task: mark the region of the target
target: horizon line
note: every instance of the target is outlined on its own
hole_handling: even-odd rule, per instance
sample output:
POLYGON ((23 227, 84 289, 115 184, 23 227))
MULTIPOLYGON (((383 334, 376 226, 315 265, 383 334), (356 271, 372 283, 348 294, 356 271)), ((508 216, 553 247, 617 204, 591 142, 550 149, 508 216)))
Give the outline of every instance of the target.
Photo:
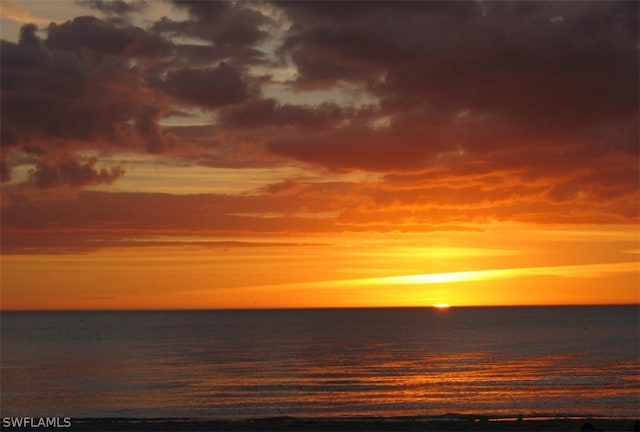
POLYGON ((393 309, 430 309, 445 312, 452 309, 491 308, 532 308, 589 307, 640 307, 640 302, 638 303, 587 303, 555 304, 512 304, 460 305, 449 305, 446 309, 442 308, 437 305, 397 306, 320 306, 316 307, 312 306, 306 307, 253 307, 219 308, 212 307, 202 308, 125 308, 99 309, 95 308, 63 309, 0 309, 0 313, 26 313, 49 312, 197 312, 252 311, 306 311, 329 310, 370 310, 393 309))

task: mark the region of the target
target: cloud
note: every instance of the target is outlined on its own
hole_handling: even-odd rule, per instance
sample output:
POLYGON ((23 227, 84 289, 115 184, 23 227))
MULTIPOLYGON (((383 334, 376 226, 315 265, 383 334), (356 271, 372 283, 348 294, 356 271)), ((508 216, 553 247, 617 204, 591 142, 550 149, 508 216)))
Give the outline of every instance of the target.
POLYGON ((25 26, 19 44, 2 41, 2 112, 3 128, 2 133, 3 145, 13 145, 38 141, 47 141, 46 145, 57 139, 90 141, 104 139, 113 143, 125 131, 126 122, 135 116, 136 104, 130 97, 140 93, 136 86, 135 72, 114 57, 95 59, 90 55, 82 56, 66 51, 48 49, 34 35, 35 27, 25 26))
POLYGON ((265 241, 245 241, 205 240, 200 237, 194 239, 176 238, 160 239, 154 236, 148 236, 143 233, 138 237, 133 237, 129 234, 97 231, 92 232, 62 231, 52 231, 30 232, 11 230, 7 229, 0 240, 3 255, 24 254, 65 254, 84 253, 111 248, 208 248, 214 250, 222 250, 254 248, 295 248, 313 246, 327 246, 322 243, 281 242, 265 241))
POLYGON ((265 196, 232 196, 211 194, 193 195, 180 195, 141 193, 113 193, 81 192, 72 198, 35 200, 31 197, 17 195, 9 197, 13 202, 9 205, 2 203, 3 253, 6 241, 14 251, 35 247, 33 237, 37 232, 41 237, 42 249, 63 249, 79 245, 98 248, 110 239, 132 239, 143 240, 150 237, 163 236, 169 231, 182 234, 243 235, 250 233, 261 235, 287 233, 324 232, 332 230, 330 220, 300 216, 291 211, 298 206, 285 198, 277 199, 265 196), (267 217, 261 214, 275 211, 281 213, 276 217, 267 217), (8 238, 4 233, 12 233, 8 238))
POLYGON ((334 128, 346 118, 354 117, 354 110, 334 104, 327 103, 316 106, 309 106, 280 103, 274 99, 254 98, 241 105, 220 112, 220 121, 226 126, 236 128, 256 128, 271 127, 278 128, 294 126, 295 127, 316 129, 321 128, 334 128))
MULTIPOLYGON (((3 196, 7 214, 3 225, 15 230, 82 229, 156 233, 184 230, 226 233, 339 232, 343 230, 425 230, 498 220, 543 223, 637 223, 639 216, 638 14, 640 6, 633 2, 277 2, 269 3, 177 1, 172 4, 188 17, 182 21, 164 17, 142 29, 120 21, 85 16, 48 26, 46 39, 38 38, 36 25, 24 25, 19 43, 2 42, 1 132, 3 196), (36 207, 44 192, 111 184, 123 175, 122 167, 103 165, 86 155, 126 152, 164 154, 169 164, 233 168, 294 166, 314 172, 314 181, 302 178, 280 179, 242 196, 79 193, 76 199, 58 203, 51 197, 42 213, 36 207), (335 181, 336 172, 354 174, 351 181, 335 181), (12 181, 9 174, 17 169, 25 178, 12 181), (274 78, 284 69, 293 71, 281 79, 274 78)), ((145 3, 95 0, 83 3, 113 19, 141 11, 145 3)))
POLYGON ((432 2, 402 3, 359 2, 352 4, 318 5, 314 3, 275 2, 291 19, 291 28, 282 47, 282 54, 291 58, 298 70, 296 85, 302 89, 334 86, 342 82, 362 83, 390 109, 398 113, 428 108, 452 115, 463 110, 490 114, 521 128, 522 133, 541 129, 551 135, 587 126, 621 116, 638 115, 638 71, 638 5, 633 3, 598 3, 580 4, 539 2, 522 6, 516 2, 496 3, 460 2, 436 5, 432 2), (548 18, 558 15, 564 16, 563 24, 553 24, 548 18))
POLYGON ((27 25, 22 28, 19 44, 1 41, 2 79, 0 97, 0 114, 2 118, 2 158, 6 172, 2 179, 8 181, 13 158, 19 153, 26 153, 39 160, 44 170, 47 154, 56 154, 63 148, 67 155, 76 150, 138 148, 142 151, 156 151, 166 145, 157 123, 160 113, 165 106, 161 99, 152 96, 141 85, 140 69, 127 64, 127 56, 150 57, 155 50, 141 41, 142 30, 123 31, 93 18, 79 18, 73 21, 58 25, 52 24, 49 29, 49 38, 43 41, 36 36, 36 25, 27 25))
POLYGON ((227 105, 239 103, 245 100, 250 95, 250 87, 243 79, 241 74, 236 68, 223 62, 214 68, 199 69, 183 68, 169 71, 164 79, 154 82, 154 86, 181 101, 201 106, 207 108, 215 108, 227 105))
POLYGON ((313 3, 275 2, 275 6, 283 8, 293 22, 282 51, 291 56, 299 69, 298 84, 311 86, 353 80, 364 81, 376 77, 380 80, 371 84, 371 89, 386 98, 414 104, 425 101, 456 109, 515 109, 543 114, 538 104, 550 102, 546 109, 556 110, 585 99, 598 100, 612 110, 614 101, 627 108, 636 106, 627 91, 637 89, 636 81, 628 79, 636 69, 636 46, 638 6, 631 3, 581 5, 538 3, 521 6, 517 2, 495 3, 459 2, 434 6, 429 2, 400 4, 368 2, 345 4, 318 5, 313 3), (554 14, 564 14, 563 25, 550 24, 549 17, 554 14), (614 83, 608 80, 616 76, 628 78, 614 83), (349 26, 344 19, 334 17, 349 16, 349 26))
POLYGON ((196 66, 203 67, 207 67, 213 62, 225 61, 233 65, 242 67, 257 64, 264 63, 264 53, 257 49, 252 47, 235 47, 181 43, 176 43, 174 46, 175 57, 172 62, 171 66, 177 67, 179 66, 191 68, 196 66))
POLYGON ((187 10, 191 19, 187 21, 174 21, 166 17, 159 21, 153 26, 153 30, 160 33, 199 38, 213 42, 216 46, 237 47, 253 46, 267 37, 268 33, 260 28, 272 21, 261 13, 248 7, 244 3, 197 1, 189 1, 173 0, 174 6, 187 10))
POLYGON ((42 189, 62 186, 81 187, 89 185, 109 184, 113 183, 116 179, 125 173, 121 168, 101 169, 96 168, 96 158, 90 158, 85 162, 76 160, 71 157, 65 157, 49 161, 39 160, 35 168, 30 173, 30 181, 37 187, 42 189))
POLYGON ((136 0, 127 2, 123 0, 77 0, 79 4, 88 6, 92 9, 108 14, 119 15, 124 15, 136 12, 143 12, 148 6, 147 0, 136 0))
POLYGON ((92 16, 83 16, 62 24, 49 24, 48 35, 45 45, 52 49, 59 49, 71 51, 79 49, 87 49, 93 52, 125 57, 152 58, 166 57, 172 54, 173 46, 170 42, 158 35, 147 32, 139 28, 130 26, 121 28, 92 16))
MULTIPOLYGON (((491 174, 455 173, 443 170, 410 175, 394 176, 368 181, 306 181, 294 178, 279 181, 250 193, 238 194, 204 194, 178 195, 159 193, 131 193, 81 192, 73 199, 61 200, 40 198, 32 195, 8 194, 9 202, 3 209, 3 226, 15 230, 72 230, 111 232, 118 236, 134 232, 138 235, 161 235, 166 232, 203 233, 227 235, 303 233, 380 230, 426 231, 454 226, 468 228, 474 224, 497 220, 551 224, 576 223, 580 222, 626 224, 637 222, 639 215, 638 202, 631 186, 611 178, 609 187, 604 186, 596 175, 580 179, 574 184, 568 176, 568 188, 579 187, 585 192, 557 198, 555 178, 524 181, 513 171, 495 172, 491 174)), ((42 179, 41 187, 64 181, 70 183, 110 181, 121 172, 95 169, 95 162, 90 160, 81 165, 68 162, 73 177, 60 174, 60 168, 42 179)))

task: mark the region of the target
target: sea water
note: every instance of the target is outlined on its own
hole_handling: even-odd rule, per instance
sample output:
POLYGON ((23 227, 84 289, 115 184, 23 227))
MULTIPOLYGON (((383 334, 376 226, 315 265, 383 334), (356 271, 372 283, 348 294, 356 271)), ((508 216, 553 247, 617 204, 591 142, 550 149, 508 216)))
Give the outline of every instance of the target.
POLYGON ((595 306, 591 307, 509 307, 432 309, 428 308, 284 310, 108 312, 5 312, 1 314, 1 403, 3 416, 136 417, 248 418, 283 416, 305 417, 438 415, 448 413, 499 415, 545 415, 640 416, 640 310, 638 306, 595 306))

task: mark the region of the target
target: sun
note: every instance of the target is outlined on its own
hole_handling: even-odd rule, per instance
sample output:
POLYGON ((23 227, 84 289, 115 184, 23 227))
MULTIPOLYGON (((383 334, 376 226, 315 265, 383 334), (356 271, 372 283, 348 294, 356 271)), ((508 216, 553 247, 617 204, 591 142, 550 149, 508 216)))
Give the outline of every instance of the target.
POLYGON ((450 305, 446 303, 438 303, 433 305, 433 307, 437 309, 446 309, 450 308, 450 305))

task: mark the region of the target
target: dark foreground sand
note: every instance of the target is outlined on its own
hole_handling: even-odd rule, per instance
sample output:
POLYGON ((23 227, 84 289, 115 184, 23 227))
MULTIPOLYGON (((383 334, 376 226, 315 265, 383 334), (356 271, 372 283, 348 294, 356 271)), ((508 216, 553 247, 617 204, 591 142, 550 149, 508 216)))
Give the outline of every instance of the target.
MULTIPOLYGON (((162 419, 136 419, 116 418, 94 419, 72 419, 72 426, 61 430, 76 431, 189 431, 247 431, 318 432, 351 431, 361 432, 404 431, 634 431, 638 431, 638 420, 632 419, 602 418, 526 418, 522 419, 492 418, 484 416, 449 415, 434 417, 366 418, 324 418, 320 419, 302 418, 277 418, 246 420, 203 420, 166 418, 162 419)), ((42 431, 44 428, 22 428, 18 429, 4 428, 2 430, 35 430, 42 431)))

